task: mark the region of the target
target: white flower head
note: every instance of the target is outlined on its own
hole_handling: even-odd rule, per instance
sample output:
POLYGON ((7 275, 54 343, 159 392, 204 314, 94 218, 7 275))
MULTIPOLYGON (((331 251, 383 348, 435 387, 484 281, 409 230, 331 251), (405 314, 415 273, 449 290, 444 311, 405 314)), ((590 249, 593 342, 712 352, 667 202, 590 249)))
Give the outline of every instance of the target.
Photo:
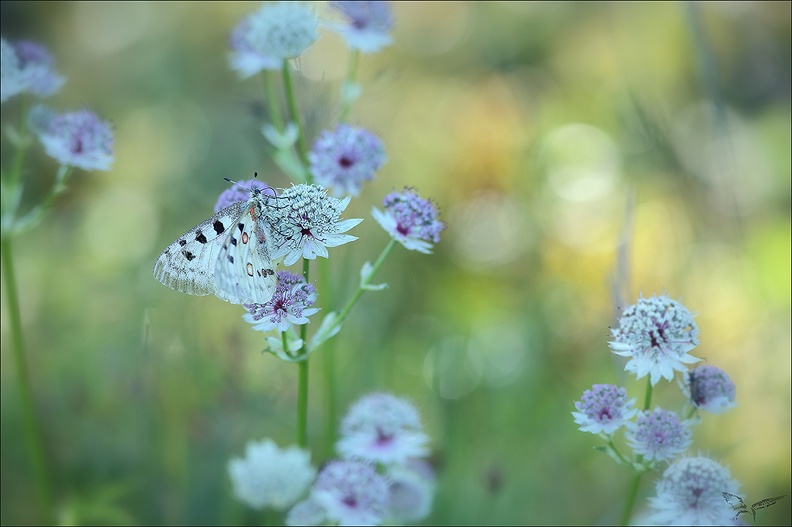
POLYGON ((619 327, 611 330, 614 339, 608 344, 615 354, 630 358, 624 369, 636 374, 637 380, 650 374, 651 384, 655 385, 661 377, 671 381, 675 371, 686 371, 685 364, 697 363, 700 359, 687 353, 698 345, 698 328, 693 320, 693 316, 682 304, 662 295, 646 299, 641 297, 637 304, 626 307, 619 320, 619 327))
POLYGON ((607 384, 595 384, 591 389, 584 392, 581 401, 576 402, 575 406, 578 411, 573 413, 575 423, 581 425, 579 430, 596 434, 612 434, 636 414, 638 410, 633 407, 635 399, 627 399, 627 393, 625 388, 607 384))
POLYGON ((310 500, 323 509, 327 519, 340 525, 378 525, 387 513, 388 501, 388 481, 370 465, 356 461, 333 461, 326 465, 319 475, 311 491, 310 500))
POLYGON ((412 458, 425 456, 428 451, 428 436, 423 432, 418 412, 412 404, 406 400, 387 393, 374 393, 360 399, 350 409, 341 424, 340 437, 336 447, 342 457, 360 459, 386 464, 403 463, 412 458))
POLYGON ((349 204, 351 196, 341 200, 329 197, 324 187, 313 185, 300 184, 287 189, 276 199, 277 205, 267 208, 267 213, 270 224, 274 226, 271 233, 271 244, 273 249, 272 260, 285 256, 284 265, 291 265, 301 257, 314 260, 317 256, 328 258, 327 247, 335 247, 356 240, 355 236, 342 234, 360 223, 362 219, 340 219, 341 214, 349 204))
POLYGON ((400 243, 407 249, 429 254, 432 250, 433 244, 439 242, 439 233, 447 227, 438 219, 439 215, 436 206, 432 200, 426 200, 420 197, 415 189, 409 187, 400 192, 392 192, 383 199, 384 212, 373 207, 372 215, 375 219, 392 238, 400 243))
POLYGON ((232 32, 230 43, 232 50, 228 58, 233 69, 237 70, 242 78, 248 77, 264 69, 281 69, 282 61, 300 56, 318 37, 316 16, 313 10, 305 4, 297 2, 278 2, 264 4, 260 9, 243 19, 232 32))
POLYGON ((649 520, 658 525, 724 525, 733 524, 732 519, 734 512, 723 497, 723 492, 735 494, 739 491, 739 483, 731 477, 729 470, 718 463, 706 457, 682 457, 667 468, 656 486, 656 496, 649 498, 649 505, 654 511, 649 520))
POLYGON ((638 454, 642 455, 648 460, 670 460, 683 453, 692 442, 692 433, 687 424, 681 421, 675 413, 657 407, 654 411, 645 411, 640 414, 636 422, 627 424, 627 440, 633 450, 638 454))
POLYGON ((386 156, 382 141, 375 135, 364 129, 340 123, 333 130, 325 130, 317 137, 308 155, 311 166, 311 171, 319 184, 330 187, 335 197, 348 195, 357 196, 360 192, 363 182, 372 180, 376 172, 385 161, 386 156))
POLYGON ((388 467, 387 472, 389 483, 389 508, 388 519, 399 524, 405 524, 419 522, 428 516, 431 510, 435 488, 435 478, 433 469, 426 461, 419 459, 413 459, 404 464, 392 465, 388 467))
POLYGON ((232 458, 227 465, 232 482, 235 496, 241 501, 252 507, 259 509, 266 507, 283 510, 296 502, 307 490, 316 475, 316 470, 310 465, 310 453, 295 446, 279 449, 270 438, 257 442, 248 442, 246 449, 245 458, 232 458))

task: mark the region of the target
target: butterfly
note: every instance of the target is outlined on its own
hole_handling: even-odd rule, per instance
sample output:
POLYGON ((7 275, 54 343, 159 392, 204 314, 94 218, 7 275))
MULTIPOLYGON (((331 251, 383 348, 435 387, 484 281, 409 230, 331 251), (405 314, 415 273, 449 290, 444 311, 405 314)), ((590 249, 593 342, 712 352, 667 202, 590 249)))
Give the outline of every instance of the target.
POLYGON ((264 304, 272 298, 276 288, 276 279, 270 245, 270 227, 265 210, 273 196, 264 195, 263 189, 252 187, 247 201, 233 203, 191 229, 168 246, 157 259, 153 269, 153 276, 166 286, 174 290, 194 295, 214 295, 221 299, 234 304, 264 304))

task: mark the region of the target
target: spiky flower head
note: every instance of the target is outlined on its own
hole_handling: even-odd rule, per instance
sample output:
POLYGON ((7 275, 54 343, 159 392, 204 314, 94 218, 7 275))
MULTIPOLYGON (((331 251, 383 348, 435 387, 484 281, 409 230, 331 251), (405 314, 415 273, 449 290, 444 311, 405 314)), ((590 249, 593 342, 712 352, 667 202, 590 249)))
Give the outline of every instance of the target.
POLYGON ((693 316, 682 304, 663 295, 655 296, 648 298, 640 298, 637 303, 624 309, 617 328, 611 330, 614 339, 608 343, 611 349, 617 355, 630 358, 624 369, 635 374, 638 379, 650 374, 651 384, 655 385, 661 377, 671 381, 675 371, 686 371, 686 365, 701 360, 687 353, 698 345, 698 328, 693 320, 693 316))
POLYGON ((735 407, 736 388, 734 383, 724 371, 717 367, 709 365, 701 365, 690 370, 685 377, 684 391, 693 406, 715 414, 723 413, 735 407))
POLYGON ((58 114, 39 105, 31 109, 30 122, 34 123, 34 130, 45 149, 46 153, 61 164, 80 168, 84 170, 109 170, 114 159, 113 152, 113 135, 110 125, 91 111, 86 109, 58 114))
POLYGON ((345 24, 335 24, 330 26, 342 35, 350 48, 368 53, 379 51, 383 47, 393 42, 389 32, 393 25, 393 21, 389 2, 383 1, 332 1, 329 5, 342 13, 347 20, 345 24))
POLYGON ((303 325, 309 322, 308 317, 320 310, 312 307, 317 299, 316 289, 313 284, 308 284, 303 276, 285 271, 279 271, 277 286, 272 298, 266 304, 243 304, 249 312, 242 316, 244 320, 254 325, 252 329, 265 332, 275 329, 280 332, 288 330, 291 325, 303 325))
POLYGON ((335 247, 355 240, 358 238, 344 233, 360 223, 363 219, 351 219, 341 220, 340 215, 349 204, 351 197, 340 200, 327 195, 327 191, 323 186, 300 184, 285 190, 276 200, 276 206, 268 207, 265 213, 270 224, 277 227, 271 230, 272 259, 284 257, 284 265, 291 265, 301 257, 314 260, 317 256, 328 258, 327 247, 335 247))
POLYGON ((430 253, 434 243, 439 242, 439 233, 445 229, 445 224, 438 219, 439 214, 435 205, 432 201, 422 199, 414 188, 406 188, 402 191, 389 193, 383 200, 384 213, 375 207, 372 211, 372 215, 388 234, 406 248, 428 254, 430 253))
POLYGON ((325 130, 317 138, 308 154, 312 172, 317 183, 330 188, 334 196, 339 197, 348 195, 357 196, 360 192, 363 182, 372 180, 376 172, 385 161, 385 151, 382 141, 375 135, 364 129, 340 123, 334 130, 325 130))
POLYGON ((683 453, 692 442, 692 433, 686 423, 681 421, 675 413, 658 407, 653 411, 643 411, 634 423, 628 423, 627 440, 633 450, 638 454, 643 455, 646 460, 670 460, 683 453))
POLYGON ((377 473, 373 466, 357 461, 333 461, 326 465, 319 475, 311 490, 310 500, 322 508, 327 519, 340 525, 378 525, 387 513, 388 501, 388 482, 384 477, 377 473))
POLYGON ((580 401, 576 402, 575 406, 578 411, 573 413, 575 423, 581 425, 579 430, 596 434, 604 433, 610 435, 622 426, 638 412, 634 407, 635 399, 627 399, 627 393, 625 388, 607 384, 596 384, 589 390, 585 390, 580 401))
POLYGON ((703 456, 681 458, 669 466, 656 484, 656 496, 649 498, 650 507, 654 510, 649 520, 657 525, 732 525, 733 511, 723 497, 723 492, 735 494, 739 491, 739 483, 731 477, 729 470, 715 461, 703 456))

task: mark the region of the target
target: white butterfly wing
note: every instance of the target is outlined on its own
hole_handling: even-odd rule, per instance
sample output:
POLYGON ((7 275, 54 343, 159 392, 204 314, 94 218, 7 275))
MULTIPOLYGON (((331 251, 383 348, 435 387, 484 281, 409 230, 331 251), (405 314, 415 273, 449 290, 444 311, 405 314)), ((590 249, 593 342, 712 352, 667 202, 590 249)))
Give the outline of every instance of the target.
POLYGON ((267 303, 272 297, 276 287, 276 278, 269 245, 269 232, 266 226, 266 221, 262 217, 262 200, 256 196, 245 204, 245 209, 222 243, 214 268, 215 294, 222 299, 237 304, 267 303))
POLYGON ((166 286, 174 290, 194 295, 202 295, 217 294, 215 279, 215 266, 224 241, 236 226, 239 219, 246 210, 246 202, 238 202, 227 207, 190 230, 168 246, 158 258, 153 269, 153 276, 166 286))

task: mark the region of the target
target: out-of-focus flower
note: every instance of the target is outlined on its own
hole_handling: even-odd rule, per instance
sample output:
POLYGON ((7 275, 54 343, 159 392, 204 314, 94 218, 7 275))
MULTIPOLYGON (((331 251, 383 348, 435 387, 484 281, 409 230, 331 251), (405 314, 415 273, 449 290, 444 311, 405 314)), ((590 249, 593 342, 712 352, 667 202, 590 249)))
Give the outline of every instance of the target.
POLYGON ((388 482, 370 465, 356 461, 333 461, 326 465, 319 475, 311 490, 310 500, 325 510, 326 519, 341 525, 378 525, 387 514, 388 502, 388 482))
POLYGON ((667 468, 656 486, 656 496, 649 498, 650 506, 654 511, 648 520, 658 525, 727 525, 732 524, 733 511, 723 498, 723 492, 735 494, 739 489, 739 483, 731 477, 729 470, 709 458, 698 456, 679 459, 667 468))
POLYGON ((318 37, 316 16, 313 10, 306 5, 298 2, 278 2, 265 4, 256 11, 242 20, 233 31, 230 40, 231 51, 229 58, 232 67, 243 78, 251 76, 264 69, 277 70, 281 68, 284 60, 298 58, 318 37))
POLYGON ((113 152, 113 135, 110 125, 98 118, 96 114, 86 109, 61 114, 57 114, 41 107, 33 107, 29 121, 36 123, 34 131, 43 145, 47 154, 63 165, 73 166, 86 170, 109 170, 114 159, 113 152))
POLYGON ((248 442, 245 458, 233 458, 228 464, 228 469, 232 482, 235 496, 241 501, 254 508, 271 507, 278 510, 282 510, 294 504, 306 491, 316 475, 316 471, 310 464, 310 453, 295 446, 279 449, 271 439, 265 439, 259 442, 248 442))
POLYGON ((0 68, 0 100, 5 103, 10 97, 26 91, 41 97, 46 97, 55 93, 61 88, 65 81, 64 77, 54 71, 54 60, 50 54, 43 46, 31 41, 19 41, 14 45, 2 39, 1 43, 2 61, 0 68))
POLYGON ((237 202, 246 202, 251 198, 251 189, 260 189, 262 192, 270 188, 266 184, 258 179, 255 178, 247 180, 243 180, 236 182, 230 187, 221 193, 214 207, 214 212, 218 212, 223 209, 237 202))
POLYGON ((636 453, 642 455, 648 460, 669 460, 683 453, 692 442, 692 433, 686 424, 680 421, 675 413, 657 407, 654 411, 645 411, 640 414, 635 423, 628 423, 627 441, 636 453))
POLYGON ((735 385, 728 375, 721 369, 710 365, 701 365, 689 371, 685 377, 684 391, 693 406, 715 414, 723 413, 736 406, 735 400, 736 394, 736 389, 735 385))
POLYGON ((428 254, 430 253, 434 243, 439 242, 439 233, 445 228, 445 224, 438 220, 438 212, 432 200, 423 200, 413 188, 407 188, 401 192, 392 192, 383 199, 384 212, 376 208, 372 209, 372 215, 388 234, 406 248, 428 254))
POLYGON ((419 414, 413 405, 406 400, 387 393, 374 393, 360 399, 350 409, 341 424, 340 437, 336 447, 342 457, 361 459, 385 464, 404 463, 409 459, 426 455, 429 438, 422 430, 419 414))
POLYGON ((573 413, 575 423, 581 425, 579 430, 596 434, 602 433, 607 434, 612 434, 623 425, 637 413, 637 409, 633 408, 636 399, 627 399, 627 393, 625 388, 607 384, 595 384, 591 389, 584 392, 581 401, 576 402, 575 406, 578 411, 573 413))
POLYGON ((334 196, 339 197, 348 195, 357 196, 360 192, 363 182, 372 179, 375 173, 385 161, 385 151, 381 140, 375 135, 363 129, 340 123, 335 129, 323 131, 317 138, 308 155, 312 171, 317 183, 330 188, 334 196))
POLYGON ((435 479, 433 469, 425 460, 413 459, 404 464, 393 465, 389 466, 386 473, 389 481, 389 506, 388 519, 394 521, 398 524, 406 524, 418 522, 427 517, 431 510, 435 488, 435 479))
POLYGON ((615 354, 630 358, 624 369, 636 374, 638 379, 650 374, 651 384, 655 385, 661 377, 671 381, 675 371, 686 371, 685 364, 695 363, 701 360, 687 353, 698 345, 698 328, 693 320, 693 316, 682 304, 662 295, 646 299, 641 297, 637 304, 627 307, 620 318, 619 327, 611 330, 614 339, 608 344, 615 354))
POLYGON ((364 52, 370 53, 378 51, 392 42, 389 32, 393 25, 389 2, 381 1, 332 1, 329 5, 342 13, 347 20, 347 24, 332 24, 330 27, 342 35, 350 48, 364 52))

